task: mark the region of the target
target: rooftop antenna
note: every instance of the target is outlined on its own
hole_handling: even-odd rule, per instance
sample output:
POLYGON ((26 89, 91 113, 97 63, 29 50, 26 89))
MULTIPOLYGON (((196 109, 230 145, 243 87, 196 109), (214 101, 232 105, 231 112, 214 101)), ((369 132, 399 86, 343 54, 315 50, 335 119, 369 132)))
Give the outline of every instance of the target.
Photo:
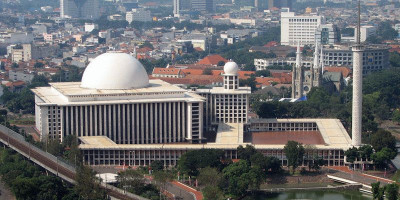
POLYGON ((359 46, 361 43, 360 39, 361 35, 360 29, 361 23, 361 0, 358 0, 358 17, 357 32, 357 36, 356 41, 359 46))

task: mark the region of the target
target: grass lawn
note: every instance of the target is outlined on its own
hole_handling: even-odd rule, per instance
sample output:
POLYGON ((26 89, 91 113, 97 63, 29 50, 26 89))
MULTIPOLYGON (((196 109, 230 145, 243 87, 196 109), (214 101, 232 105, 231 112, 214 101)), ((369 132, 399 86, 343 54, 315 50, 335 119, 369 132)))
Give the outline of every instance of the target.
POLYGON ((29 117, 25 118, 19 118, 11 119, 9 120, 10 124, 21 125, 34 125, 35 123, 35 118, 33 117, 29 117))

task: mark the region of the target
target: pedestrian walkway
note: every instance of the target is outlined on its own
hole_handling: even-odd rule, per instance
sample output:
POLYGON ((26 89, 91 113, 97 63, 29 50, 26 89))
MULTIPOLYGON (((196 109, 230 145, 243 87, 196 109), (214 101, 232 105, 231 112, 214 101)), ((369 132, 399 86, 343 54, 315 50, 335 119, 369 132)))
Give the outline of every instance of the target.
POLYGON ((172 181, 171 183, 179 187, 180 188, 192 193, 195 195, 196 200, 203 200, 203 196, 202 193, 184 184, 177 181, 172 181))
POLYGON ((367 174, 356 171, 351 170, 347 167, 343 166, 334 166, 330 167, 326 167, 329 169, 332 169, 336 171, 331 173, 331 174, 339 177, 342 178, 348 179, 353 181, 361 183, 365 185, 370 185, 370 184, 378 181, 386 185, 386 184, 395 183, 392 180, 367 174))

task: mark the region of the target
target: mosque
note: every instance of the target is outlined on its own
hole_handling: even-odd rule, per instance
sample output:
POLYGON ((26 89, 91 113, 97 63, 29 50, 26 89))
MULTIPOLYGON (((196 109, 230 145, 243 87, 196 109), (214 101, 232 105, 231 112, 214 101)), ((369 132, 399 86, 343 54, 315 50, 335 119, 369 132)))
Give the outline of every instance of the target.
POLYGON ((280 159, 283 165, 288 164, 283 149, 288 140, 294 140, 309 146, 303 164, 307 165, 316 155, 324 159, 326 165, 335 166, 344 165, 344 151, 351 147, 351 139, 339 120, 335 119, 250 119, 248 115, 250 87, 239 87, 238 66, 235 62, 227 62, 224 67, 224 86, 207 89, 192 88, 187 90, 160 80, 150 80, 142 64, 131 55, 120 53, 105 53, 94 59, 85 70, 81 82, 50 83, 50 87, 39 87, 32 89, 35 95, 35 114, 36 126, 42 141, 55 140, 62 141, 67 135, 74 135, 79 138, 83 161, 86 165, 105 165, 116 166, 120 165, 139 166, 147 165, 156 160, 163 161, 165 166, 176 165, 181 155, 190 150, 203 149, 220 149, 224 151, 227 158, 237 159, 237 146, 249 144, 267 156, 274 156, 280 159))

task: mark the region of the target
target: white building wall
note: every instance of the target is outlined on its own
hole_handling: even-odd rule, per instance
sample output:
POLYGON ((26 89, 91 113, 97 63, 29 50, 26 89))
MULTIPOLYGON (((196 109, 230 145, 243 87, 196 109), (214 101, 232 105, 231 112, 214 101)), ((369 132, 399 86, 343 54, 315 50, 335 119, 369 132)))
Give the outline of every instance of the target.
POLYGON ((315 32, 318 27, 322 22, 322 16, 313 15, 295 16, 295 12, 281 12, 281 45, 287 45, 296 46, 298 42, 302 45, 314 45, 315 41, 315 32))

